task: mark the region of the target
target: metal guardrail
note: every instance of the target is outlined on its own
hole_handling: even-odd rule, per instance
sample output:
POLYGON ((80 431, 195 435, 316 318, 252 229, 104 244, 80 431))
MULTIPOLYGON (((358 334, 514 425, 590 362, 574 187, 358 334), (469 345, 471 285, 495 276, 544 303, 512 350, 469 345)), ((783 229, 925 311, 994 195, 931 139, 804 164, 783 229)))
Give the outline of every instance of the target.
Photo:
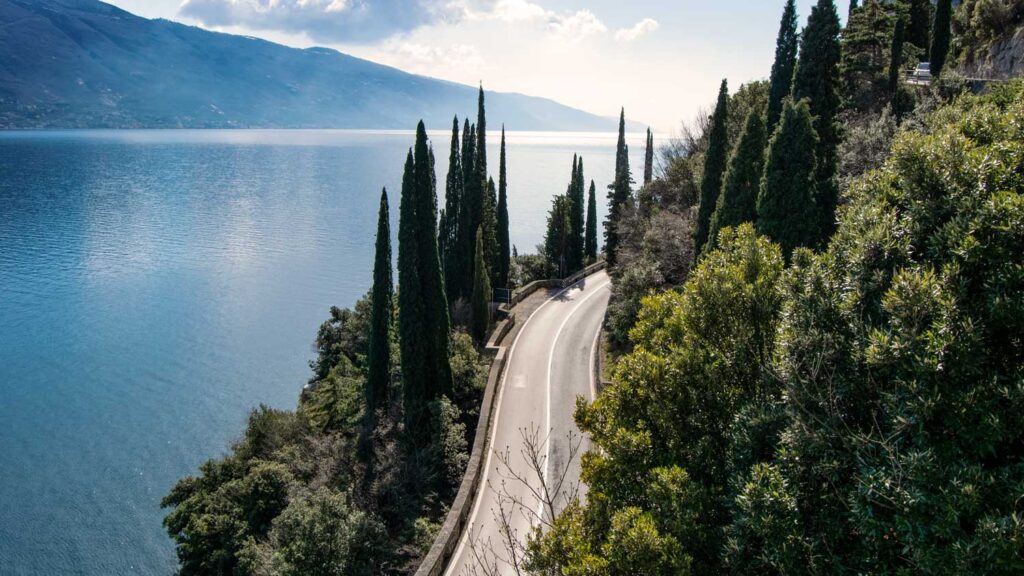
POLYGON ((566 288, 607 266, 603 260, 565 279, 536 281, 515 292, 511 299, 513 304, 502 311, 507 312, 507 318, 497 324, 485 348, 485 352, 493 357, 469 460, 459 490, 430 550, 424 558, 416 572, 416 576, 441 576, 467 527, 472 508, 481 486, 491 423, 499 386, 506 365, 508 348, 500 344, 514 331, 523 327, 517 325, 516 316, 511 313, 513 307, 540 288, 566 288))

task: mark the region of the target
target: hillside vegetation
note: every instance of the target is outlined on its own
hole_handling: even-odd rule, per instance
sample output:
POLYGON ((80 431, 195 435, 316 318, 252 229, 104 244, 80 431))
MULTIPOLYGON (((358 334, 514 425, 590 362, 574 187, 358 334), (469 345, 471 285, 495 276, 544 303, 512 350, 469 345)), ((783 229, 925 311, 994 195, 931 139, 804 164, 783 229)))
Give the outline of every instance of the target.
POLYGON ((631 350, 615 363, 613 381, 592 405, 580 404, 576 420, 596 443, 582 463, 588 498, 565 511, 550 532, 531 537, 529 568, 541 574, 1019 574, 1024 568, 1024 530, 1020 509, 1024 485, 1024 201, 1024 82, 1014 82, 984 96, 964 96, 903 125, 881 167, 852 179, 839 211, 837 232, 820 253, 797 248, 788 263, 782 250, 748 224, 721 230, 718 246, 700 260, 682 287, 645 297, 628 337, 631 350))

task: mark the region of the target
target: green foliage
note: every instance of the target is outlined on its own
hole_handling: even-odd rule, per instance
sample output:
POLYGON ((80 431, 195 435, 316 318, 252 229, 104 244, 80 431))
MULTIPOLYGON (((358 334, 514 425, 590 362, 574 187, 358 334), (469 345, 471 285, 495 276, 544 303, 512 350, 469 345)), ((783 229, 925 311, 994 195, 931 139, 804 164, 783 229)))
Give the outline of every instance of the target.
POLYGON ((482 228, 477 229, 476 256, 474 268, 474 279, 472 299, 472 311, 471 334, 479 346, 485 344, 490 325, 491 315, 490 311, 491 293, 491 287, 483 247, 484 242, 482 228))
POLYGON ((818 209, 814 200, 816 164, 814 152, 817 142, 810 111, 806 101, 795 104, 787 100, 779 128, 772 138, 768 149, 765 170, 757 200, 757 230, 781 245, 787 258, 796 247, 813 245, 818 231, 818 209))
POLYGON ((903 0, 904 4, 908 6, 909 18, 907 33, 907 41, 922 50, 927 50, 930 45, 932 17, 932 0, 903 0))
MULTIPOLYGON (((767 111, 766 130, 768 135, 773 134, 781 115, 784 101, 791 92, 799 45, 798 22, 795 0, 787 0, 781 20, 777 41, 774 61, 771 72, 767 111)), ((851 13, 856 4, 854 1, 851 5, 851 13)))
POLYGON ((625 140, 625 121, 623 108, 620 114, 619 131, 616 152, 615 180, 608 186, 609 213, 605 225, 605 248, 608 265, 613 268, 616 263, 620 232, 619 230, 620 224, 632 201, 632 180, 629 165, 628 147, 625 140))
POLYGON ((584 254, 587 263, 594 263, 597 259, 599 249, 597 233, 597 216, 596 193, 596 185, 592 179, 590 186, 587 207, 587 214, 585 228, 585 235, 584 254))
POLYGON ((509 231, 508 189, 506 157, 505 131, 503 126, 502 131, 500 154, 497 215, 497 264, 495 272, 495 286, 507 288, 510 286, 511 246, 509 231))
POLYGON ((654 156, 654 142, 653 135, 649 127, 646 136, 645 160, 644 175, 643 183, 645 187, 653 181, 654 156))
POLYGON ((570 241, 572 227, 571 222, 571 200, 565 195, 559 195, 554 197, 548 218, 543 250, 548 265, 548 269, 553 271, 558 278, 565 278, 571 271, 568 264, 568 248, 570 241))
POLYGON ((381 196, 378 221, 373 277, 371 325, 369 339, 366 390, 366 407, 369 414, 373 414, 377 410, 385 405, 391 380, 391 364, 392 326, 394 318, 393 301, 392 257, 390 233, 390 220, 387 193, 384 189, 381 196))
POLYGON ((900 85, 899 83, 904 65, 905 23, 905 19, 901 16, 897 16, 890 46, 890 51, 888 87, 889 96, 891 101, 896 99, 900 85))
MULTIPOLYGON (((612 382, 590 406, 580 403, 576 420, 596 445, 583 459, 583 478, 589 487, 586 504, 570 506, 547 534, 534 534, 529 553, 538 567, 560 574, 606 574, 629 562, 640 572, 682 572, 687 561, 695 574, 1017 574, 1024 570, 1024 525, 1019 516, 1024 484, 1024 272, 1024 83, 1016 82, 982 97, 965 97, 924 117, 921 130, 899 133, 884 166, 859 176, 849 188, 837 233, 823 254, 798 248, 785 270, 780 248, 755 235, 749 225, 723 230, 719 248, 704 257, 682 290, 646 298, 631 336, 635 348, 614 365, 612 382)), ((788 105, 776 142, 790 122, 811 131, 806 106, 788 105)))
POLYGON ((453 121, 448 170, 446 181, 445 208, 442 213, 439 226, 439 252, 443 263, 446 291, 449 300, 453 302, 463 297, 461 281, 468 273, 465 269, 465 257, 463 253, 465 246, 460 233, 460 228, 463 211, 465 181, 460 150, 459 122, 456 115, 453 121))
POLYGON ((574 157, 571 180, 566 195, 569 205, 569 229, 565 255, 566 261, 566 272, 573 273, 582 269, 585 264, 585 183, 582 157, 574 157))
POLYGON ((933 29, 932 42, 930 48, 930 64, 932 74, 937 77, 942 75, 950 48, 951 38, 952 5, 950 0, 937 0, 933 29))
POLYGON ((708 149, 705 155, 703 174, 700 187, 701 193, 695 232, 695 247, 698 254, 702 252, 708 242, 712 218, 722 186, 722 180, 726 170, 729 152, 728 121, 729 114, 728 107, 729 102, 727 81, 723 80, 721 84, 716 107, 711 120, 708 149))
POLYGON ((782 469, 799 495, 801 523, 814 556, 831 551, 821 562, 829 572, 887 567, 892 571, 936 574, 1011 573, 1024 567, 1017 502, 1024 486, 1021 462, 1022 349, 1019 335, 1024 314, 1019 263, 1024 255, 1024 183, 1020 175, 1022 123, 1024 116, 1020 84, 1011 103, 970 97, 931 116, 925 134, 903 133, 884 168, 855 184, 838 233, 828 253, 820 257, 800 256, 790 287, 778 369, 786 380, 793 424, 785 436, 786 455, 782 469))
POLYGON ((452 380, 448 362, 450 321, 436 241, 437 233, 435 174, 424 123, 419 122, 414 150, 409 153, 403 178, 399 235, 399 331, 403 372, 404 411, 408 428, 415 429, 425 422, 427 404, 440 396, 451 394, 452 380))
MULTIPOLYGON (((901 54, 894 60, 897 68, 893 69, 894 57, 893 46, 899 5, 886 3, 879 0, 867 0, 853 15, 842 35, 842 55, 841 70, 847 107, 859 112, 879 110, 890 101, 893 91, 891 74, 895 72, 898 78, 899 70, 902 66, 901 54)), ((902 39, 896 53, 902 52, 902 39)))
POLYGON ((341 361, 343 357, 354 366, 361 367, 368 353, 372 302, 371 298, 361 298, 352 310, 334 307, 330 308, 330 319, 322 324, 319 328, 315 342, 317 358, 309 364, 313 373, 311 382, 326 378, 331 369, 341 361))
POLYGON ((709 246, 715 247, 719 230, 725 227, 735 227, 745 222, 755 222, 757 217, 757 200, 764 168, 766 141, 764 118, 761 111, 755 110, 748 115, 744 131, 730 159, 722 190, 710 224, 709 246))
POLYGON ((975 61, 983 61, 988 57, 993 46, 999 42, 1005 40, 1017 31, 1024 19, 1024 0, 962 0, 954 10, 952 23, 954 47, 962 64, 970 64, 975 61))
POLYGON ((539 254, 520 254, 513 257, 511 271, 512 283, 515 288, 521 288, 535 281, 549 279, 556 273, 551 269, 546 255, 546 251, 543 244, 538 249, 539 254))
POLYGON ((161 506, 173 509, 163 522, 168 532, 175 541, 182 575, 234 575, 239 565, 239 554, 247 540, 266 537, 273 519, 288 505, 290 488, 294 483, 293 473, 281 463, 269 461, 278 451, 304 433, 304 429, 294 415, 262 407, 252 413, 245 438, 235 448, 236 456, 222 461, 209 461, 201 467, 202 476, 182 478, 161 502, 161 506))
POLYGON ((841 105, 840 84, 841 49, 839 39, 841 28, 834 0, 818 0, 817 5, 813 8, 806 27, 802 35, 800 52, 793 87, 793 101, 808 99, 818 141, 816 149, 815 201, 818 207, 817 244, 823 244, 833 233, 835 226, 835 214, 838 203, 838 188, 835 178, 837 170, 837 150, 840 140, 839 126, 836 119, 841 105))
MULTIPOLYGON (((743 403, 778 397, 778 386, 762 376, 760 368, 770 361, 781 304, 782 257, 777 247, 756 236, 750 224, 735 230, 726 227, 721 234, 721 249, 711 251, 696 268, 682 292, 670 292, 646 298, 638 321, 630 334, 636 348, 615 365, 613 381, 591 406, 578 409, 577 422, 602 450, 588 453, 583 462, 583 478, 590 489, 584 514, 587 548, 617 566, 620 558, 630 558, 642 567, 671 566, 669 574, 692 563, 694 573, 714 572, 718 564, 727 510, 730 428, 743 403), (662 548, 658 555, 646 547, 662 548), (626 555, 621 549, 637 548, 626 555)), ((574 554, 570 554, 562 573, 571 573, 574 554)), ((566 538, 556 529, 543 539, 566 538)))
POLYGON ((446 497, 452 497, 458 489, 469 458, 465 424, 460 421, 461 414, 458 408, 446 397, 442 397, 431 404, 432 429, 434 437, 431 443, 432 450, 431 457, 432 464, 439 469, 439 492, 446 497))
POLYGON ((378 574, 380 558, 385 545, 386 532, 380 522, 364 512, 352 509, 344 496, 326 488, 321 488, 308 496, 296 499, 275 519, 268 543, 262 545, 251 542, 243 554, 243 568, 245 573, 287 576, 353 576, 378 574))

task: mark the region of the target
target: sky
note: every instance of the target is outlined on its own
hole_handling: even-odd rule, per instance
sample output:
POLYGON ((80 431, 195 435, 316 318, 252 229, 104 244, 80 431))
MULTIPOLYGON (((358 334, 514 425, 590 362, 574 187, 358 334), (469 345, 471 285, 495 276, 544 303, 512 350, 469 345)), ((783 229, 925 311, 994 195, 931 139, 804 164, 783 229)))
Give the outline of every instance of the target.
MULTIPOLYGON (((774 55, 775 38, 785 0, 361 0, 105 0, 129 11, 150 18, 165 18, 218 31, 255 36, 294 47, 323 46, 415 73, 472 85, 482 82, 486 89, 546 97, 602 116, 615 116, 623 105, 630 119, 651 125, 657 132, 669 135, 713 103, 722 77, 728 79, 732 90, 747 81, 768 78, 774 55)), ((804 23, 815 0, 796 0, 801 19, 804 23)), ((846 14, 846 0, 838 0, 840 14, 846 14)))

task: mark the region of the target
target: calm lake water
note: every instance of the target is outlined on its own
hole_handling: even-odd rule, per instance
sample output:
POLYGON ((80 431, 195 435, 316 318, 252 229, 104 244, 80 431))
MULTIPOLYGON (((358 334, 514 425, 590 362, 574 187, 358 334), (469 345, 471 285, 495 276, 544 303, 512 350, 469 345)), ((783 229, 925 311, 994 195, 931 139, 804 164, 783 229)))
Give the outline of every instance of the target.
MULTIPOLYGON (((0 133, 0 573, 7 575, 169 575, 177 569, 172 544, 162 528, 159 501, 179 477, 195 472, 201 462, 224 453, 229 442, 239 435, 249 410, 260 403, 292 409, 308 376, 314 333, 332 305, 349 306, 369 289, 378 199, 382 185, 390 190, 395 234, 400 173, 413 133, 330 131, 84 131, 0 133)), ((511 237, 521 252, 531 251, 541 240, 552 195, 566 191, 573 153, 584 154, 586 177, 597 182, 602 219, 605 189, 614 174, 614 134, 508 133, 511 237)), ((440 184, 445 181, 450 134, 434 132, 440 184)), ((642 175, 643 135, 630 141, 634 175, 642 175)), ((497 173, 498 141, 495 133, 488 150, 492 173, 497 173)))

